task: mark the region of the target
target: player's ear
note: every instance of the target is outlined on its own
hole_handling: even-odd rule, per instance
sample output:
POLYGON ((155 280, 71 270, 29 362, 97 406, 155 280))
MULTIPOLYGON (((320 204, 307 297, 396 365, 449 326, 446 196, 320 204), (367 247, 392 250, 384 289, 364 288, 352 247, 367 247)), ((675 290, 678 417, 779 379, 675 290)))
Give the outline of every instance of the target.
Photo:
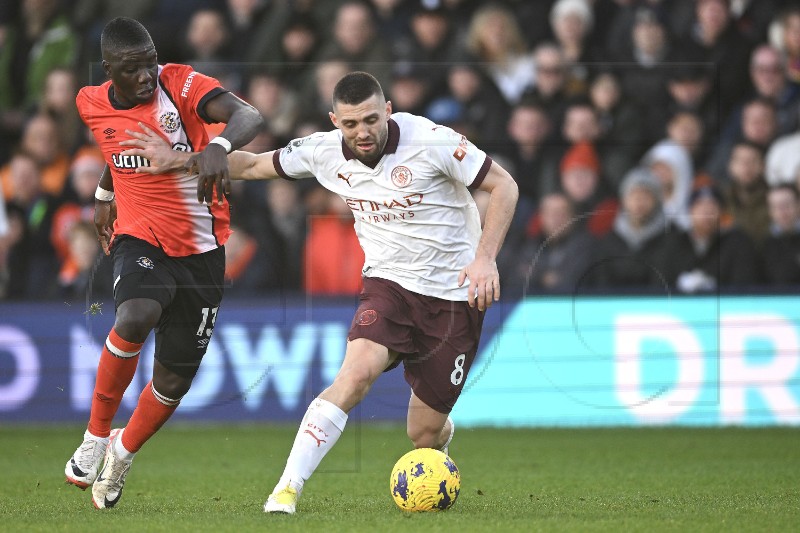
POLYGON ((386 106, 385 110, 386 112, 386 117, 387 119, 391 116, 392 112, 392 105, 390 100, 387 100, 386 102, 386 106))
POLYGON ((338 130, 339 126, 336 115, 332 112, 329 112, 329 117, 333 125, 334 125, 338 130))
POLYGON ((109 62, 104 59, 101 62, 102 67, 105 74, 107 78, 111 79, 111 66, 109 62))

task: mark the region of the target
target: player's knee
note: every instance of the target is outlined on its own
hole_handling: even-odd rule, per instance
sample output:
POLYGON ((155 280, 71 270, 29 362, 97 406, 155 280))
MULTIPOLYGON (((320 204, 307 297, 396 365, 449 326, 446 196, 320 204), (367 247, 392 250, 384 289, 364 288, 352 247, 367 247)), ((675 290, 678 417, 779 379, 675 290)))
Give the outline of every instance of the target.
POLYGON ((144 342, 150 332, 157 324, 161 314, 161 307, 156 301, 127 301, 118 307, 114 328, 117 333, 124 339, 130 342, 144 342))
POLYGON ((373 377, 367 370, 359 368, 360 369, 351 369, 345 372, 340 372, 335 381, 335 384, 357 403, 361 401, 367 394, 374 380, 373 377))
POLYGON ((166 376, 164 375, 154 375, 153 380, 153 387, 159 394, 171 399, 178 400, 184 396, 189 390, 193 379, 183 377, 176 374, 166 376))

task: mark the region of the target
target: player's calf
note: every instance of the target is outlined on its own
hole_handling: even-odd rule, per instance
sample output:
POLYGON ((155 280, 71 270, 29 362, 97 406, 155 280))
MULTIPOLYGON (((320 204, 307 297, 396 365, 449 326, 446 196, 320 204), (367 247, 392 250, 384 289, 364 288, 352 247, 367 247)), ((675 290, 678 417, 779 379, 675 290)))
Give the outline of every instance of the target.
POLYGON ((421 420, 421 413, 409 413, 409 420, 407 428, 407 434, 415 448, 432 448, 440 450, 446 453, 454 432, 454 423, 448 415, 443 424, 441 423, 434 425, 431 420, 421 420))

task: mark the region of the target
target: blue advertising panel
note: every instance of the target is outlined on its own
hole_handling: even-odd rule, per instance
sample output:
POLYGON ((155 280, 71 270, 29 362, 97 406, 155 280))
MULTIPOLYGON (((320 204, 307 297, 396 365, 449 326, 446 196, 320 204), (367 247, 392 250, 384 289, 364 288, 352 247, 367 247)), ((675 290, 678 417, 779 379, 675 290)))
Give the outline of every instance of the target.
MULTIPOLYGON (((800 424, 800 304, 797 297, 750 297, 534 298, 492 307, 487 315, 481 347, 453 416, 460 425, 587 426, 669 424, 692 425, 800 424)), ((343 358, 347 332, 356 303, 355 299, 328 301, 226 301, 221 309, 208 352, 193 385, 175 416, 200 421, 298 421, 312 398, 331 382, 343 358)), ((95 315, 74 304, 0 304, 0 421, 29 422, 86 422, 100 351, 113 321, 112 308, 95 315)), ((409 394, 401 368, 383 375, 354 415, 366 420, 404 420, 409 394)), ((153 338, 145 344, 136 376, 122 403, 119 418, 126 419, 152 371, 153 338)))
MULTIPOLYGON (((312 399, 332 381, 343 359, 347 333, 358 301, 354 298, 314 301, 299 298, 294 300, 226 301, 220 310, 206 355, 190 391, 183 399, 175 417, 200 421, 299 421, 312 399)), ((107 334, 113 324, 113 309, 103 308, 95 313, 75 304, 0 304, 0 421, 31 422, 85 422, 88 418, 98 361, 107 334)), ((362 419, 405 420, 410 392, 401 368, 382 375, 354 414, 362 419)), ((142 389, 152 376, 154 341, 152 334, 143 347, 136 374, 121 403, 118 420, 125 420, 132 413, 142 389)), ((504 313, 501 305, 487 321, 486 333, 498 325, 504 313)))
POLYGON ((515 307, 480 355, 454 413, 455 419, 470 425, 590 425, 595 426, 661 424, 700 425, 800 424, 800 300, 796 297, 663 297, 659 298, 602 298, 528 299, 515 307))

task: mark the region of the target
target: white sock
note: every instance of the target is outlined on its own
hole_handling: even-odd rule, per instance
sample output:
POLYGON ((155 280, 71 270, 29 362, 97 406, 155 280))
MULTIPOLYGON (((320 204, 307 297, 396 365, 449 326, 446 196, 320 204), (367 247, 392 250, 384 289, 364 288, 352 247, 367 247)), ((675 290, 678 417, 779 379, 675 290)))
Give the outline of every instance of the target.
POLYGON ((337 441, 345 426, 348 415, 334 404, 318 397, 310 405, 301 423, 286 464, 284 472, 275 488, 275 492, 280 491, 288 485, 300 492, 305 481, 309 478, 319 465, 322 459, 337 441))
POLYGON ((99 437, 90 433, 88 429, 86 429, 84 435, 84 440, 88 440, 90 439, 103 442, 103 441, 107 443, 109 438, 110 437, 99 437))
POLYGON ((118 435, 113 444, 114 448, 114 452, 116 456, 122 459, 129 461, 133 459, 136 453, 137 452, 131 452, 126 449, 122 443, 122 433, 124 432, 124 428, 118 435))
POLYGON ((449 452, 449 446, 452 441, 454 435, 455 427, 454 422, 449 415, 446 423, 449 422, 451 426, 448 437, 444 445, 439 449, 446 454, 450 453, 449 452))

